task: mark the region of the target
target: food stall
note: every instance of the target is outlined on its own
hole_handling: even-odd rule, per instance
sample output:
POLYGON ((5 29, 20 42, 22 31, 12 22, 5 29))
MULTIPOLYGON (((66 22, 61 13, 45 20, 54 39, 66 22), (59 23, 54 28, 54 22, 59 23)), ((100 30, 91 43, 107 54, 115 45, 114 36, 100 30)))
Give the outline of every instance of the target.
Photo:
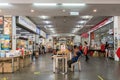
POLYGON ((98 54, 101 53, 101 46, 103 43, 105 47, 105 43, 108 42, 109 46, 109 55, 107 55, 111 58, 114 58, 114 37, 113 33, 114 35, 113 25, 113 21, 106 20, 108 21, 104 22, 104 23, 105 24, 101 23, 102 25, 99 24, 97 27, 100 27, 90 33, 90 40, 91 38, 90 43, 90 50, 92 51, 96 51, 94 53, 98 54))

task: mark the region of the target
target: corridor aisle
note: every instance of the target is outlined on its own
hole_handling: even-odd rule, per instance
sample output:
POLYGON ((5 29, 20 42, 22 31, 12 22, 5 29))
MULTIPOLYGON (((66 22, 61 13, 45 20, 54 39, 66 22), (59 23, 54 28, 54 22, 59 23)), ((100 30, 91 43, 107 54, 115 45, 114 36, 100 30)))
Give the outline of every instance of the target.
POLYGON ((120 75, 119 77, 120 71, 120 63, 118 62, 116 62, 112 60, 101 58, 90 58, 89 62, 85 62, 84 58, 82 56, 81 60, 82 66, 82 71, 80 72, 78 72, 78 68, 76 67, 74 72, 68 71, 68 74, 64 75, 60 73, 58 73, 54 74, 52 70, 52 63, 51 54, 47 54, 45 55, 41 55, 41 56, 38 60, 34 61, 31 65, 23 69, 19 72, 19 71, 12 74, 0 74, 0 80, 3 80, 3 78, 7 78, 7 80, 100 80, 100 78, 103 78, 103 80, 120 80, 120 75))

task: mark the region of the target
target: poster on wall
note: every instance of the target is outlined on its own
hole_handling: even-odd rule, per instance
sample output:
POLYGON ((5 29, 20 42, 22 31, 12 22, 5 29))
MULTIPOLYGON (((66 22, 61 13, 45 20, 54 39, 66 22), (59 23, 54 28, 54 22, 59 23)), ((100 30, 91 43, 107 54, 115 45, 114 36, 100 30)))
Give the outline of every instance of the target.
POLYGON ((4 17, 4 34, 11 35, 12 33, 12 17, 4 17))
POLYGON ((61 51, 65 51, 66 49, 66 48, 65 44, 64 44, 60 46, 61 50, 61 51))
POLYGON ((3 34, 3 22, 4 24, 3 20, 4 20, 3 16, 0 16, 0 34, 3 34))
POLYGON ((91 39, 94 40, 94 32, 91 32, 91 39))
POLYGON ((10 36, 8 35, 0 35, 1 46, 1 50, 10 50, 11 48, 10 36))
POLYGON ((0 16, 0 25, 3 25, 3 18, 4 17, 0 16))

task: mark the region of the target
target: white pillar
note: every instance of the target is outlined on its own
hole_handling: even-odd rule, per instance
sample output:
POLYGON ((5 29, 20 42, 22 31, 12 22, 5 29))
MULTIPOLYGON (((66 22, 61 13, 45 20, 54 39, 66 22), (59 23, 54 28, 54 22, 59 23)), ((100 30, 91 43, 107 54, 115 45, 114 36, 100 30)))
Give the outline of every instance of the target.
POLYGON ((116 49, 117 51, 118 47, 120 47, 119 42, 120 42, 118 36, 119 33, 120 35, 120 16, 114 16, 114 52, 115 56, 114 57, 115 61, 119 61, 119 59, 116 54, 116 49))
POLYGON ((16 17, 14 15, 12 18, 12 50, 16 50, 16 17))
POLYGON ((88 33, 88 45, 90 48, 91 37, 89 36, 91 36, 89 31, 88 33))

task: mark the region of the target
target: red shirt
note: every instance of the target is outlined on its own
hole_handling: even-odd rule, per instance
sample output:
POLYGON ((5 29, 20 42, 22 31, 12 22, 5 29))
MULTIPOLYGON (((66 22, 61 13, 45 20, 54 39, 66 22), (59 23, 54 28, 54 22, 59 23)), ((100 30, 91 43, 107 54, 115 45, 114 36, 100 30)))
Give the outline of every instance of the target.
POLYGON ((80 45, 79 50, 82 50, 82 46, 81 47, 80 45))
POLYGON ((88 52, 88 46, 85 46, 83 50, 83 51, 86 56, 88 52))
POLYGON ((105 45, 103 44, 101 44, 101 51, 105 51, 105 45))

